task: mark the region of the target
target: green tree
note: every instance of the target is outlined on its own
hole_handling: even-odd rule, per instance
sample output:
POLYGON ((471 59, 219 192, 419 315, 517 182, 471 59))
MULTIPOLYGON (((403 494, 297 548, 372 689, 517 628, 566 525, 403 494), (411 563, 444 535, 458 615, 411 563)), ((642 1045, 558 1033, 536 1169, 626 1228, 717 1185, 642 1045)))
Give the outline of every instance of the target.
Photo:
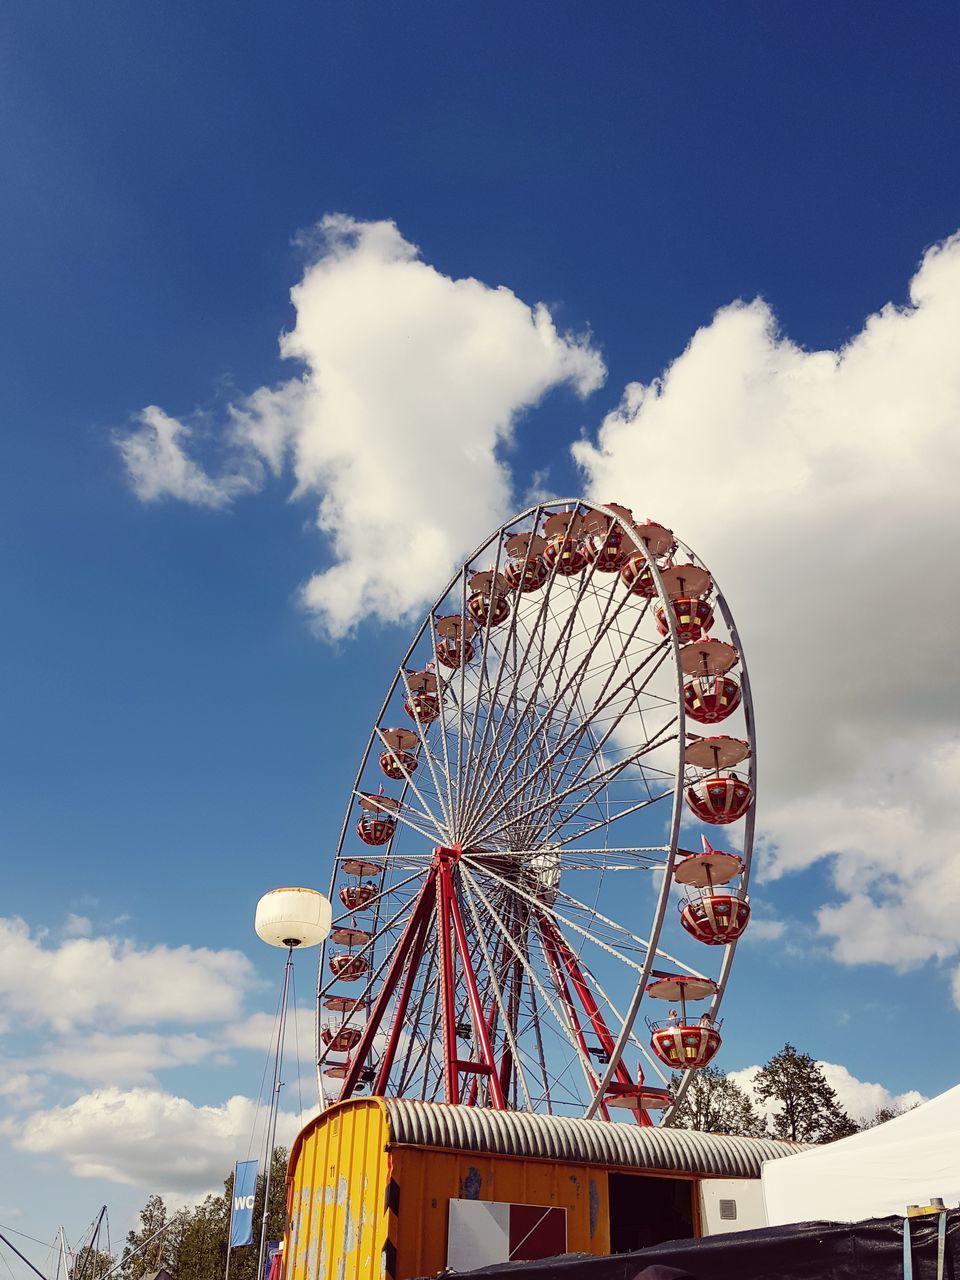
POLYGON ((919 1104, 915 1103, 909 1106, 898 1107, 898 1106, 878 1108, 873 1117, 862 1124, 862 1129, 869 1129, 905 1114, 914 1109, 919 1104))
MULTIPOLYGON (((151 1195, 141 1212, 139 1229, 128 1234, 122 1261, 121 1280, 140 1280, 163 1266, 177 1280, 222 1280, 227 1256, 233 1177, 232 1171, 225 1181, 224 1195, 209 1195, 191 1209, 184 1209, 170 1217, 161 1196, 151 1195), (158 1231, 156 1238, 141 1248, 158 1231)), ((273 1153, 270 1200, 267 1222, 267 1239, 282 1240, 286 1229, 286 1177, 288 1154, 284 1147, 276 1147, 273 1153)), ((253 1214, 254 1236, 252 1245, 233 1249, 230 1263, 230 1280, 257 1280, 257 1264, 266 1179, 262 1173, 258 1175, 253 1214)), ((95 1280, 92 1275, 75 1280, 95 1280)))
POLYGON ((171 1241, 172 1271, 177 1280, 220 1280, 224 1273, 227 1249, 229 1210, 225 1195, 209 1195, 191 1210, 183 1210, 175 1216, 170 1230, 171 1241))
POLYGON ((839 1105, 834 1091, 813 1059, 789 1043, 757 1072, 755 1087, 758 1099, 776 1104, 771 1126, 777 1136, 795 1141, 824 1143, 857 1131, 857 1126, 839 1105))
POLYGON ((128 1233, 122 1257, 120 1274, 123 1280, 138 1280, 162 1267, 174 1273, 172 1245, 170 1239, 171 1232, 162 1230, 169 1222, 166 1206, 160 1195, 151 1195, 140 1212, 140 1227, 128 1233))
MULTIPOLYGON (((737 1083, 714 1066, 708 1066, 695 1075, 680 1105, 670 1121, 671 1126, 723 1134, 746 1136, 761 1136, 764 1132, 764 1123, 757 1114, 750 1099, 737 1083)), ((669 1090, 675 1095, 682 1077, 673 1074, 669 1083, 669 1090)))

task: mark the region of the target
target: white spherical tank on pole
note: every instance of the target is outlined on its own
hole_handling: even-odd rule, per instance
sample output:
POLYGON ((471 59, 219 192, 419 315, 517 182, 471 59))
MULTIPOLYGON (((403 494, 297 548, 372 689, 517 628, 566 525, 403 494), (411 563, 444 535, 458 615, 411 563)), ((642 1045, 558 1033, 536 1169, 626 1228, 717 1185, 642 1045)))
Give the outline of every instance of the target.
POLYGON ((262 1280, 263 1275, 274 1144, 278 1112, 288 995, 294 949, 321 945, 331 930, 332 910, 330 901, 317 891, 301 887, 288 887, 271 890, 258 901, 254 925, 258 936, 267 944, 287 949, 280 1006, 271 1105, 268 1123, 264 1196, 257 1275, 257 1280, 262 1280))

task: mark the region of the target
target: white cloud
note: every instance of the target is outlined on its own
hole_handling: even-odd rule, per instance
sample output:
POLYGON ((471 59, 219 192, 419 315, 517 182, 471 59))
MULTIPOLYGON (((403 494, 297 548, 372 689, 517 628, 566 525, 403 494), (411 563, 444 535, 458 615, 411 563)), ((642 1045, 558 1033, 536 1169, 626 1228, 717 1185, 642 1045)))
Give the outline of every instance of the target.
POLYGON ((182 946, 140 948, 130 939, 78 937, 50 945, 42 934, 32 936, 26 923, 16 918, 0 918, 0 1010, 18 1017, 26 1025, 48 1025, 61 1033, 106 1019, 115 1027, 147 1026, 171 1022, 227 1021, 238 1017, 243 993, 255 982, 251 964, 241 952, 182 946))
MULTIPOLYGON (((157 1089, 136 1088, 124 1091, 113 1086, 83 1095, 67 1106, 53 1107, 26 1117, 13 1146, 29 1153, 55 1155, 78 1177, 99 1177, 117 1183, 136 1185, 161 1193, 200 1194, 220 1189, 235 1160, 245 1155, 258 1122, 257 1106, 250 1098, 235 1096, 219 1105, 196 1106, 188 1100, 157 1089)), ((278 1142, 289 1145, 300 1126, 300 1116, 281 1111, 276 1132, 278 1142)))
MULTIPOLYGON (((926 1096, 912 1089, 897 1095, 881 1084, 861 1081, 841 1065, 818 1060, 817 1065, 836 1094, 839 1105, 851 1118, 861 1123, 874 1118, 880 1108, 907 1109, 927 1100, 926 1096)), ((727 1073, 748 1095, 761 1114, 771 1119, 778 1106, 774 1100, 763 1101, 758 1098, 755 1089, 755 1079, 760 1067, 753 1066, 727 1073)))
POLYGON ((319 498, 316 525, 329 539, 334 562, 305 583, 301 599, 325 632, 340 637, 370 614, 391 622, 408 617, 437 593, 460 559, 510 512, 511 474, 498 453, 510 442, 518 417, 553 388, 566 383, 583 397, 601 384, 606 370, 588 338, 560 334, 544 305, 528 306, 507 288, 448 277, 425 262, 392 222, 361 222, 335 214, 320 222, 304 277, 292 291, 297 323, 281 340, 282 356, 302 362, 304 374, 274 389, 263 387, 230 408, 226 444, 235 462, 214 481, 183 452, 188 428, 154 408, 146 410, 142 428, 119 442, 136 492, 145 500, 167 495, 219 507, 250 486, 260 459, 278 475, 289 459, 295 478, 295 496, 319 498))
MULTIPOLYGON (((275 1015, 261 1012, 251 1014, 247 1018, 223 1028, 218 1041, 226 1048, 248 1049, 265 1055, 276 1037, 275 1015)), ((313 1089, 313 1073, 316 1063, 315 1032, 315 1011, 312 1005, 288 1011, 285 1038, 285 1062, 293 1062, 299 1047, 299 1060, 301 1064, 309 1064, 311 1069, 310 1088, 313 1089)))
POLYGON ((116 442, 125 463, 131 484, 141 501, 150 502, 166 499, 175 499, 194 505, 218 508, 226 506, 236 497, 259 487, 263 470, 251 457, 242 457, 240 468, 212 478, 187 455, 184 447, 192 433, 187 426, 166 414, 156 406, 148 406, 138 416, 139 427, 124 435, 118 435, 116 442))
POLYGON ((581 441, 573 450, 596 500, 617 499, 672 526, 715 570, 736 616, 749 664, 758 720, 761 790, 758 818, 767 875, 776 876, 830 858, 836 893, 817 918, 839 961, 912 965, 960 951, 960 848, 952 817, 960 790, 960 687, 951 676, 960 612, 953 560, 960 538, 960 506, 954 493, 960 469, 960 236, 929 250, 910 286, 910 306, 884 306, 843 349, 805 352, 780 333, 770 307, 761 301, 721 309, 658 381, 629 387, 620 406, 605 419, 595 441, 581 441))
POLYGON ((786 927, 784 922, 776 919, 767 919, 752 917, 748 931, 745 936, 748 941, 777 941, 783 936, 786 927))
POLYGON ((20 1111, 38 1104, 42 1097, 46 1078, 32 1070, 24 1070, 21 1063, 0 1062, 0 1097, 8 1105, 15 1107, 20 1111))
POLYGON ((66 1036, 42 1049, 34 1061, 50 1073, 94 1084, 120 1084, 154 1082, 155 1072, 186 1065, 194 1065, 211 1057, 219 1051, 219 1045, 210 1039, 191 1033, 165 1035, 148 1032, 117 1034, 88 1031, 81 1035, 66 1036))
POLYGON ((71 912, 68 916, 63 928, 64 935, 70 937, 82 937, 89 936, 92 931, 92 924, 89 918, 71 912))

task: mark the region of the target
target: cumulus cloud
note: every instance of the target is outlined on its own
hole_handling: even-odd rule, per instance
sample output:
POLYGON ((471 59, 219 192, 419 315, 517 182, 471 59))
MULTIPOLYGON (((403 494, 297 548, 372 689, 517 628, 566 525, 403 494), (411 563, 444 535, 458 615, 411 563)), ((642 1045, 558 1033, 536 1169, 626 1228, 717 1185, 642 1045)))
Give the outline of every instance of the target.
POLYGON ((52 944, 40 933, 32 934, 26 923, 18 918, 0 918, 0 1010, 15 1016, 27 1025, 48 1025, 60 1033, 108 1019, 114 1027, 233 1020, 239 1015, 243 991, 256 983, 249 960, 239 951, 201 948, 156 946, 143 949, 130 939, 99 937, 75 937, 52 944))
POLYGON ((757 713, 762 785, 758 820, 765 874, 775 877, 829 859, 836 893, 817 918, 839 961, 913 965, 960 952, 960 849, 951 816, 960 788, 960 688, 951 676, 960 615, 960 595, 951 589, 960 521, 954 486, 960 470, 960 236, 929 249, 910 285, 909 304, 885 306, 838 350, 804 351, 781 332, 770 306, 760 300, 723 307, 661 377, 648 385, 632 384, 593 440, 583 439, 572 450, 595 500, 617 499, 672 526, 714 568, 735 613, 748 657, 757 713))
MULTIPOLYGON (((926 1096, 913 1089, 897 1095, 881 1084, 859 1080, 843 1065, 819 1061, 815 1064, 820 1068, 827 1082, 835 1091, 838 1103, 851 1118, 860 1123, 873 1119, 881 1108, 903 1110, 928 1100, 926 1096)), ((778 1106, 774 1100, 763 1101, 756 1096, 755 1081, 759 1066, 752 1066, 726 1074, 747 1093, 760 1113, 771 1120, 778 1106)))
POLYGON ((364 222, 333 214, 323 219, 310 241, 306 272, 291 294, 297 322, 280 340, 281 354, 301 365, 301 374, 276 388, 263 387, 230 406, 223 441, 233 462, 215 479, 187 456, 188 427, 155 408, 146 409, 139 429, 118 441, 133 485, 144 501, 166 496, 212 507, 223 506, 254 484, 258 466, 280 475, 289 464, 295 480, 294 496, 317 500, 316 526, 328 539, 334 562, 310 578, 301 591, 303 603, 326 633, 341 637, 367 615, 390 621, 406 618, 436 594, 459 560, 510 511, 511 475, 501 456, 520 416, 553 388, 565 384, 584 397, 602 383, 605 365, 587 337, 559 333, 545 305, 530 306, 505 287, 494 288, 472 278, 451 279, 424 261, 392 221, 364 222))
MULTIPOLYGON (((70 1104, 39 1111, 26 1118, 14 1139, 14 1147, 29 1153, 56 1155, 76 1176, 100 1178, 117 1183, 145 1186, 160 1193, 199 1194, 220 1189, 236 1158, 248 1148, 258 1120, 256 1102, 237 1095, 218 1105, 201 1106, 159 1089, 139 1088, 124 1090, 112 1086, 83 1095, 70 1104)), ((281 1110, 277 1127, 277 1141, 288 1146, 300 1128, 301 1116, 281 1110)))
MULTIPOLYGON (((275 1015, 262 1012, 258 1012, 224 1028, 220 1036, 220 1042, 224 1047, 251 1050, 265 1054, 269 1045, 275 1041, 276 1035, 275 1015)), ((315 1032, 315 1011, 311 1002, 311 1006, 288 1011, 285 1040, 285 1061, 291 1061, 298 1054, 300 1064, 310 1064, 312 1070, 316 1064, 315 1032)))
POLYGON ((212 477, 185 452, 192 433, 185 424, 169 416, 156 406, 148 406, 137 416, 138 426, 132 431, 117 436, 116 442, 126 467, 130 482, 137 496, 144 502, 175 499, 199 506, 222 508, 242 493, 258 488, 262 478, 262 469, 254 458, 243 457, 241 468, 212 477))
POLYGON ((786 925, 783 921, 775 919, 766 919, 753 917, 746 937, 747 941, 777 941, 784 935, 786 925))
POLYGON ((194 1065, 215 1056, 219 1047, 214 1041, 194 1033, 162 1034, 147 1032, 120 1034, 88 1031, 81 1035, 66 1036, 42 1049, 34 1060, 50 1073, 91 1084, 110 1082, 117 1084, 153 1082, 158 1071, 188 1065, 194 1065))

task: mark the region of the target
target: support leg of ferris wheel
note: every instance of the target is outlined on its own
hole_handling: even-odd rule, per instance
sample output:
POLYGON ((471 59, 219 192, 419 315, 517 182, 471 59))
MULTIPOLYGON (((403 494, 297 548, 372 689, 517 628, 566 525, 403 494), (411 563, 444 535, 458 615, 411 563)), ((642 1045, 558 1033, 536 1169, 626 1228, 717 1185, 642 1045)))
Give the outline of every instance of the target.
MULTIPOLYGON (((575 1037, 580 1048, 582 1059, 585 1063, 589 1062, 589 1048, 586 1042, 574 1002, 565 976, 562 956, 557 946, 555 937, 551 931, 542 929, 542 922, 540 937, 552 974, 554 983, 560 997, 570 1030, 575 1037)), ((598 1081, 593 1071, 587 1068, 589 1082, 596 1093, 598 1081)), ((609 1113, 602 1099, 599 1104, 604 1120, 609 1120, 609 1113)))
POLYGON ((444 1042, 444 1068, 446 1101, 459 1102, 459 1076, 462 1071, 488 1076, 491 1106, 499 1110, 505 1109, 504 1097, 489 1038, 471 957, 468 939, 463 923, 452 875, 451 865, 459 858, 459 849, 437 849, 436 880, 441 991, 442 1031, 444 1042), (454 947, 459 957, 473 1027, 474 1041, 481 1061, 465 1061, 458 1058, 454 1005, 456 978, 454 962, 454 947))
MULTIPOLYGON (((610 1061, 616 1045, 575 955, 552 920, 544 913, 538 913, 538 925, 542 934, 550 939, 553 951, 569 976, 570 981, 606 1057, 610 1061)), ((634 1088, 634 1081, 621 1057, 616 1064, 616 1082, 628 1089, 634 1088)), ((636 1113, 637 1124, 652 1126, 652 1120, 646 1111, 638 1109, 636 1113)))
MULTIPOLYGON (((426 879, 418 894, 415 904, 395 952, 379 994, 371 1009, 360 1040, 354 1050, 339 1096, 341 1101, 349 1097, 358 1083, 361 1070, 371 1051, 374 1039, 389 1003, 397 987, 406 962, 416 940, 422 942, 430 912, 433 883, 432 872, 426 879)), ((399 1036, 399 1022, 395 1020, 393 1031, 399 1036)))

